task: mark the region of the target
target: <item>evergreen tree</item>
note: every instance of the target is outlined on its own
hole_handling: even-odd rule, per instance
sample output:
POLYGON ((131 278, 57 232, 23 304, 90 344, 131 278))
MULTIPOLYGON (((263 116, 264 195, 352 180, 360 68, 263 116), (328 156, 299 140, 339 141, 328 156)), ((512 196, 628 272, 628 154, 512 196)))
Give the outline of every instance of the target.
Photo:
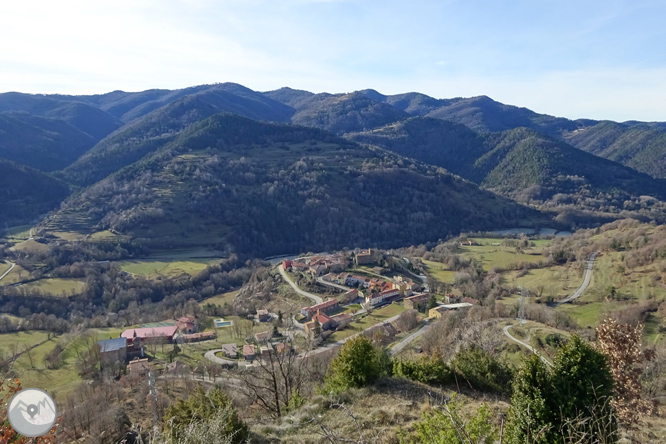
POLYGON ((615 416, 610 403, 614 383, 606 357, 578 336, 574 336, 561 348, 551 371, 535 354, 529 358, 514 379, 513 392, 507 425, 507 442, 511 444, 551 444, 569 442, 569 438, 581 443, 612 443, 617 441, 617 430, 615 416))
POLYGON ((325 389, 339 393, 349 388, 366 386, 372 383, 380 377, 389 373, 390 359, 384 351, 375 349, 369 339, 361 334, 345 343, 331 364, 325 379, 325 389))
POLYGON ((225 412, 226 423, 221 429, 232 443, 241 443, 245 441, 250 433, 247 426, 238 416, 232 401, 218 386, 207 394, 199 384, 187 400, 180 400, 175 404, 170 405, 167 409, 164 417, 165 435, 173 442, 179 442, 187 436, 191 428, 201 426, 216 416, 221 411, 225 412))

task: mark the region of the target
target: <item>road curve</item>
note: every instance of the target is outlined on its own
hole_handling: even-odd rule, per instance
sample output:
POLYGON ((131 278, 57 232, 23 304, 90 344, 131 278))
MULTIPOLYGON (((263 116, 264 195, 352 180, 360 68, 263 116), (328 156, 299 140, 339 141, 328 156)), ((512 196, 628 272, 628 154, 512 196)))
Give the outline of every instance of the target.
POLYGON ((426 319, 426 324, 416 331, 405 338, 393 347, 390 350, 390 355, 394 356, 399 353, 408 345, 423 334, 427 332, 434 323, 429 323, 426 319))
POLYGON ((315 304, 319 304, 323 302, 323 299, 319 296, 304 291, 299 288, 291 279, 287 274, 282 266, 279 265, 277 268, 285 281, 299 294, 313 300, 315 304))
POLYGON ((10 265, 11 264, 10 268, 1 276, 0 275, 0 280, 1 280, 9 274, 13 269, 16 265, 17 264, 7 261, 10 265))
POLYGON ((530 345, 524 342, 519 340, 510 334, 509 329, 514 325, 508 325, 503 328, 504 333, 508 338, 522 346, 525 347, 535 354, 546 364, 551 367, 553 367, 553 365, 548 359, 543 356, 535 349, 530 345))
POLYGON ((587 289, 591 281, 594 264, 597 254, 598 256, 599 251, 596 251, 589 256, 586 267, 583 282, 579 288, 571 295, 559 301, 554 304, 556 306, 573 301, 574 300, 581 296, 583 292, 587 289))
POLYGON ((205 353, 204 357, 209 360, 216 363, 226 365, 238 365, 240 361, 229 360, 216 356, 216 353, 224 351, 221 349, 217 349, 215 350, 211 350, 205 353))
POLYGON ((334 283, 325 281, 322 277, 319 277, 316 279, 318 283, 324 286, 328 286, 329 287, 338 289, 344 292, 346 292, 350 290, 350 288, 334 283))

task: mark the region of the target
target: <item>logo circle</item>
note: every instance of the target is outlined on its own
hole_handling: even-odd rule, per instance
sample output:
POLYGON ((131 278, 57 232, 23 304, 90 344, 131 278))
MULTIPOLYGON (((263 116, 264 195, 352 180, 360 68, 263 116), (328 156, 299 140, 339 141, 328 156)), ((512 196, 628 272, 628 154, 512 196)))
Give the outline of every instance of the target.
POLYGON ((37 437, 46 434, 53 426, 57 419, 57 410, 55 402, 51 396, 46 392, 40 389, 32 388, 26 388, 16 393, 12 398, 8 405, 7 416, 10 424, 15 431, 20 434, 27 437, 37 437))

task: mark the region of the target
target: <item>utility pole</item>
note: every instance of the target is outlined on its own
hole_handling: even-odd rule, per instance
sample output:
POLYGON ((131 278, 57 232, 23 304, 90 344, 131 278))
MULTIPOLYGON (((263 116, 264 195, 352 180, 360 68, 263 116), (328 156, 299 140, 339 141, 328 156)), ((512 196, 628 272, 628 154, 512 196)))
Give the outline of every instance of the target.
POLYGON ((159 421, 158 406, 158 400, 156 382, 154 374, 150 369, 148 375, 148 382, 151 398, 152 396, 153 422, 153 428, 154 438, 156 439, 159 433, 159 429, 158 425, 159 421))
POLYGON ((518 319, 522 325, 523 324, 526 323, 525 306, 526 299, 524 287, 521 287, 521 296, 518 314, 518 319))

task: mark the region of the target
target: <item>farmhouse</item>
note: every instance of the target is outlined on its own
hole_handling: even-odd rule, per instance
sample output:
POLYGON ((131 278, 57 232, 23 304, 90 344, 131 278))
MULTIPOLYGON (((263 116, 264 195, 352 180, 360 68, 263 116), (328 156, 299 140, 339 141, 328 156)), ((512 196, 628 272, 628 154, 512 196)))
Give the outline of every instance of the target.
POLYGON ((366 302, 373 307, 385 303, 390 302, 399 298, 400 296, 400 289, 392 289, 376 293, 372 293, 366 296, 366 302))
POLYGON ((267 309, 258 309, 257 312, 257 319, 261 322, 268 322, 272 319, 267 309))
POLYGON ((230 344, 226 344, 222 345, 222 353, 226 358, 235 359, 237 358, 238 349, 237 348, 237 344, 233 343, 228 343, 230 344))
POLYGON ((260 332, 255 334, 255 340, 259 343, 264 343, 271 339, 272 335, 272 331, 267 331, 265 332, 260 332))
POLYGON ((306 307, 301 310, 301 314, 306 317, 309 318, 318 312, 324 313, 328 313, 335 310, 339 307, 339 301, 336 299, 332 299, 310 307, 306 307))
POLYGON ((191 316, 184 316, 177 320, 176 324, 178 331, 186 334, 190 334, 195 332, 198 328, 198 323, 196 318, 191 316))
POLYGON ((119 362, 124 364, 127 359, 127 339, 123 337, 98 341, 100 349, 100 361, 102 368, 103 366, 119 362))
POLYGON ((255 359, 256 354, 255 353, 255 345, 245 344, 243 347, 243 355, 245 360, 251 362, 255 359))
POLYGON ((163 340, 168 343, 172 342, 174 336, 179 327, 175 326, 157 327, 149 327, 129 329, 125 330, 121 335, 121 337, 125 338, 129 341, 134 341, 137 337, 139 340, 141 345, 143 345, 147 339, 157 338, 163 340))
POLYGON ((282 262, 283 269, 286 270, 290 269, 292 266, 292 261, 288 259, 284 259, 282 262))
POLYGON ((316 329, 316 322, 318 322, 322 331, 333 329, 335 327, 334 323, 330 317, 322 313, 318 313, 313 316, 311 321, 307 322, 305 325, 305 331, 309 334, 313 333, 316 329))
POLYGON ((348 286, 355 286, 360 285, 364 287, 362 288, 368 288, 370 284, 370 279, 367 278, 362 276, 354 275, 348 275, 346 279, 345 284, 348 286))
POLYGON ((419 294, 405 298, 404 303, 405 308, 410 309, 415 309, 420 311, 424 311, 430 297, 430 294, 426 293, 421 293, 423 294, 419 294))
POLYGON ((474 305, 470 303, 462 302, 464 303, 459 303, 439 305, 438 307, 432 308, 429 312, 429 316, 436 318, 441 318, 443 314, 449 311, 453 310, 457 310, 471 307, 474 305))
POLYGON ((130 362, 127 366, 127 370, 130 375, 135 376, 145 376, 151 369, 150 365, 147 358, 142 359, 136 359, 130 362))

